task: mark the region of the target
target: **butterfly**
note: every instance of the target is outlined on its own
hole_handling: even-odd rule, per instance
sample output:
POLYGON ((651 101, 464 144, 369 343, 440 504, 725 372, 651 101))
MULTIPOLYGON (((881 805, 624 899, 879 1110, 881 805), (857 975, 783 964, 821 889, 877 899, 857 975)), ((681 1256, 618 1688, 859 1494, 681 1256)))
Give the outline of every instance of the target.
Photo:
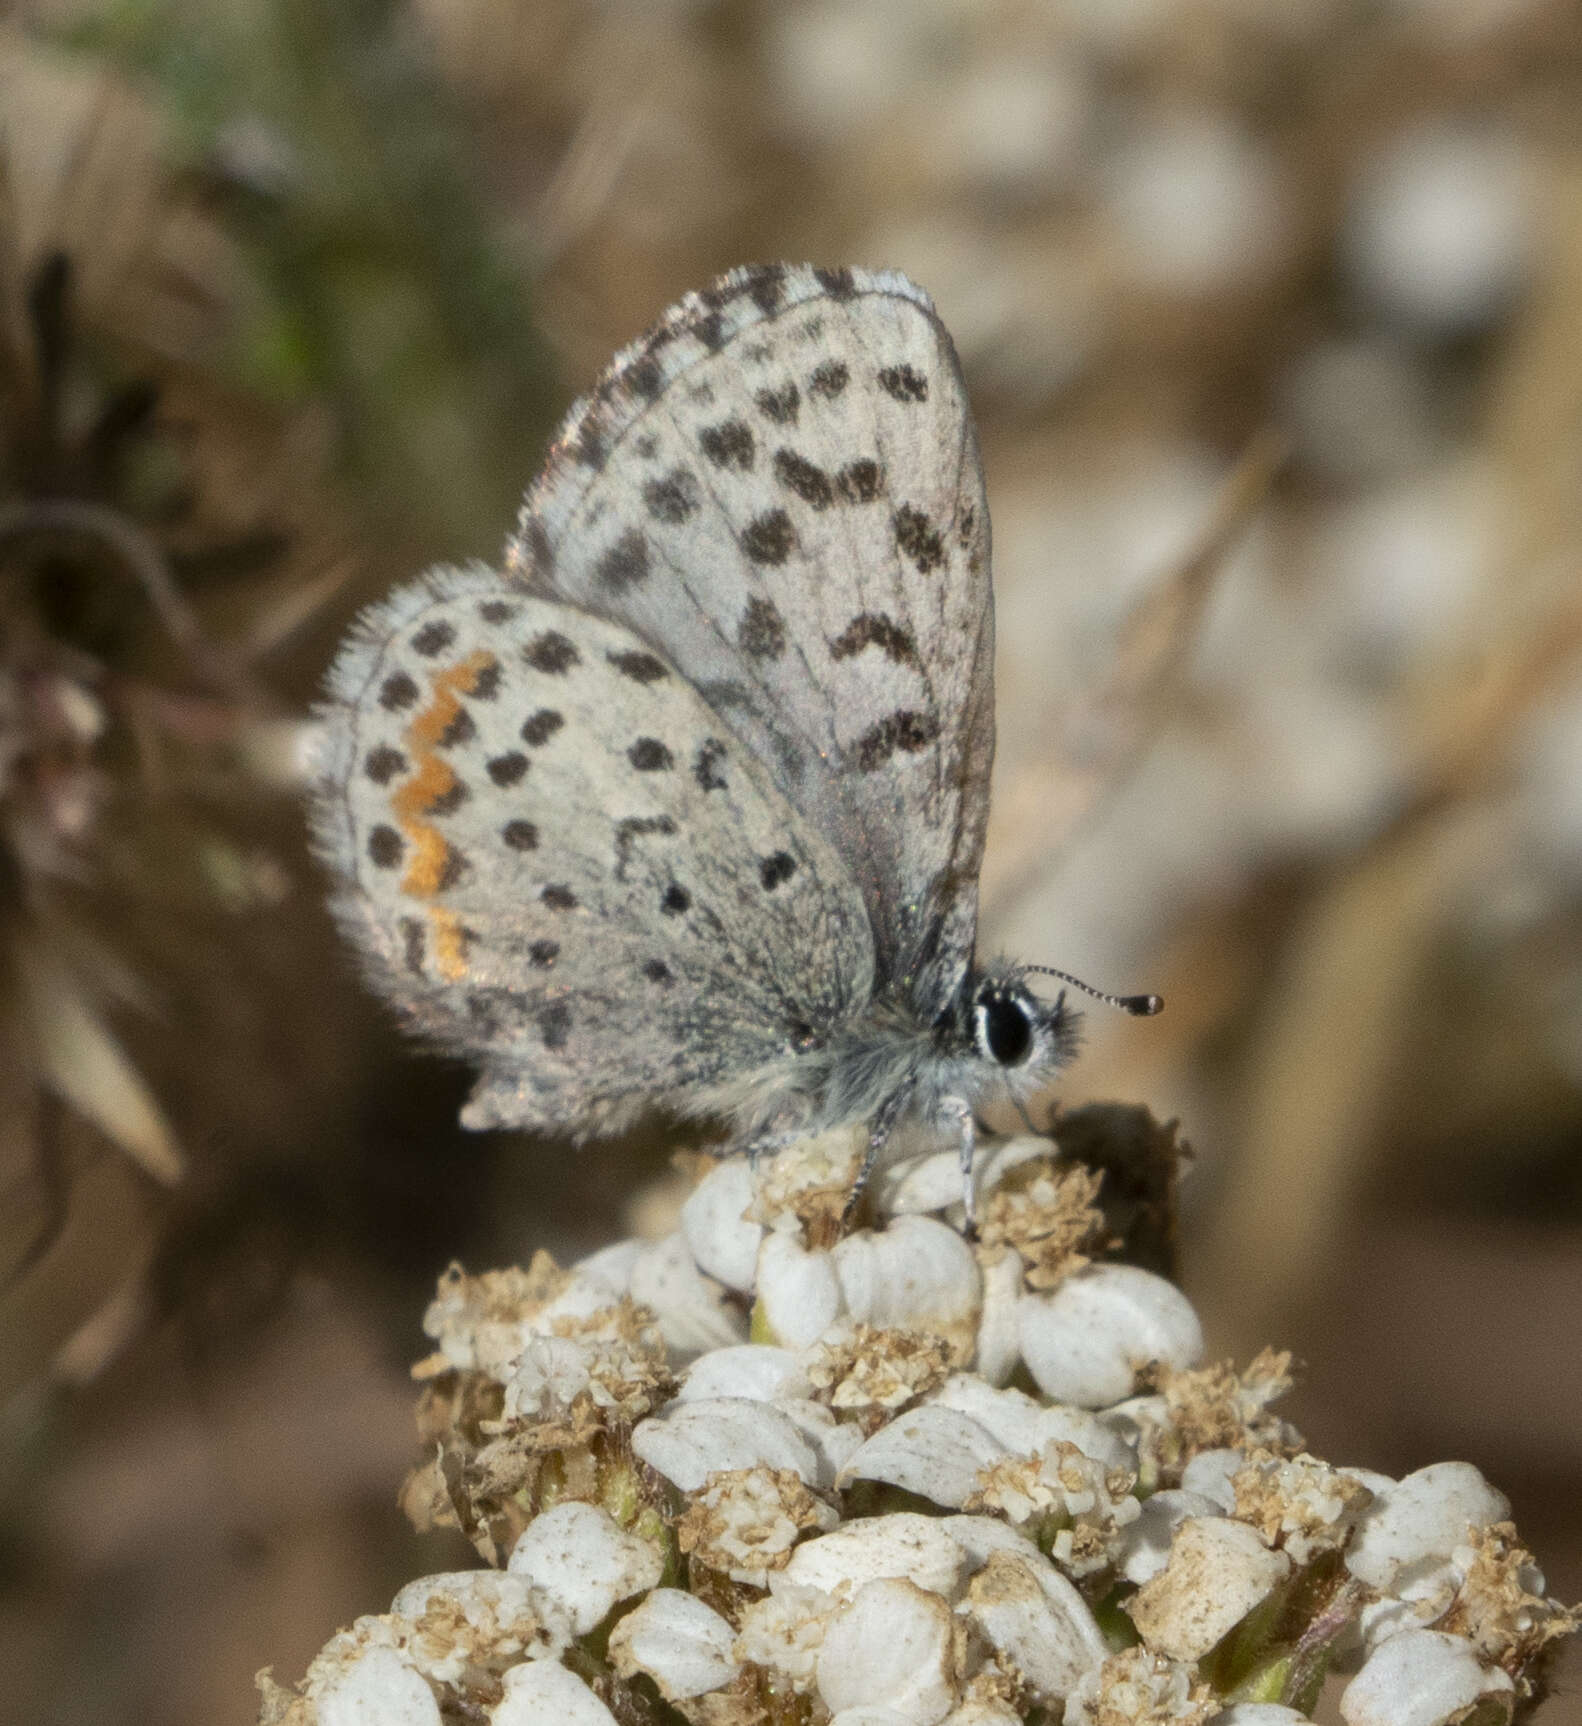
MULTIPOLYGON (((561 427, 499 568, 436 569, 362 615, 330 673, 314 812, 316 843, 339 883, 333 908, 374 983, 416 1032, 480 1068, 463 1124, 534 1129, 580 1140, 620 1131, 651 1109, 724 1120, 749 1151, 850 1122, 868 1124, 861 1187, 896 1123, 911 1115, 958 1137, 969 1217, 977 1108, 996 1098, 1024 1104, 1074 1053, 1079 1015, 1034 990, 1035 973, 1088 987, 1046 967, 976 960, 977 898, 995 734, 990 528, 978 442, 955 349, 928 296, 899 273, 772 264, 738 269, 670 308, 650 332, 620 352, 561 427)), ((1157 997, 1102 997, 1137 1013, 1157 1010, 1157 997)))

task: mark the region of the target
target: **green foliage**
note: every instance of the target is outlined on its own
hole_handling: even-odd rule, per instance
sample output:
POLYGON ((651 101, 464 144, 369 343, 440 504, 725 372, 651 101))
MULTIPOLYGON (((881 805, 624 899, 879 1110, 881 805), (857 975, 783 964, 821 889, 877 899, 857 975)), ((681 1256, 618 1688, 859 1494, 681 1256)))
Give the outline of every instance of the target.
POLYGON ((413 557, 494 556, 559 402, 521 268, 508 257, 479 194, 461 123, 424 63, 408 14, 388 0, 267 0, 256 7, 218 8, 174 0, 112 0, 104 14, 72 38, 145 81, 159 96, 179 158, 200 187, 215 198, 252 266, 248 294, 237 318, 230 368, 238 385, 281 403, 321 397, 333 412, 344 470, 388 535, 413 557))

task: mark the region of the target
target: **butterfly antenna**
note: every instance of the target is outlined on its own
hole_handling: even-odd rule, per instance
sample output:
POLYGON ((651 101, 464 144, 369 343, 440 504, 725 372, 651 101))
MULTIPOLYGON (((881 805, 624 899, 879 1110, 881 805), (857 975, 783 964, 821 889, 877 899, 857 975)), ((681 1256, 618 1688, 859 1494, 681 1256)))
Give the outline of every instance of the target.
POLYGON ((1135 1016, 1151 1016, 1161 1011, 1164 1003, 1161 997, 1155 994, 1148 994, 1123 996, 1104 992, 1066 972, 1042 965, 1026 965, 1025 970, 1051 975, 1080 990, 1090 996, 1135 1016))

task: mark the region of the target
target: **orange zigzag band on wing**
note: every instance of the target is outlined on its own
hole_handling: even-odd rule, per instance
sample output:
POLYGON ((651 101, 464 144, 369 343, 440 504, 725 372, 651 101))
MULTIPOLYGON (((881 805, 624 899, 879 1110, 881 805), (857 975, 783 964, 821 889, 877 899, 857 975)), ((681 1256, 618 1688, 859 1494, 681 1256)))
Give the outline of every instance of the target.
MULTIPOLYGON (((498 664, 494 655, 481 649, 454 665, 437 671, 431 677, 432 699, 410 722, 404 735, 416 764, 416 772, 393 794, 392 809, 414 852, 401 884, 405 894, 429 900, 459 879, 463 859, 429 818, 460 786, 453 767, 436 751, 446 732, 462 711, 461 697, 473 693, 481 674, 498 664)), ((448 981, 458 981, 466 975, 465 936, 458 913, 433 904, 427 909, 434 933, 434 958, 441 975, 448 981)))

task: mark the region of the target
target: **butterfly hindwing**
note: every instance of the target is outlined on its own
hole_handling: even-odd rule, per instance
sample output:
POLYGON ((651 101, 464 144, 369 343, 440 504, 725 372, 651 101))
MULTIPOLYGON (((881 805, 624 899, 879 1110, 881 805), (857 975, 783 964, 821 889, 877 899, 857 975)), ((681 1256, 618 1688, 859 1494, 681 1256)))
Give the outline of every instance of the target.
POLYGON ((775 1061, 808 1026, 838 1021, 870 998, 873 960, 864 907, 839 855, 784 799, 767 772, 667 659, 621 624, 508 585, 493 570, 437 572, 368 612, 332 672, 317 819, 319 844, 343 882, 336 913, 366 957, 376 984, 430 1040, 477 1060, 484 1071, 467 1123, 599 1130, 658 1100, 678 1099, 775 1061))

